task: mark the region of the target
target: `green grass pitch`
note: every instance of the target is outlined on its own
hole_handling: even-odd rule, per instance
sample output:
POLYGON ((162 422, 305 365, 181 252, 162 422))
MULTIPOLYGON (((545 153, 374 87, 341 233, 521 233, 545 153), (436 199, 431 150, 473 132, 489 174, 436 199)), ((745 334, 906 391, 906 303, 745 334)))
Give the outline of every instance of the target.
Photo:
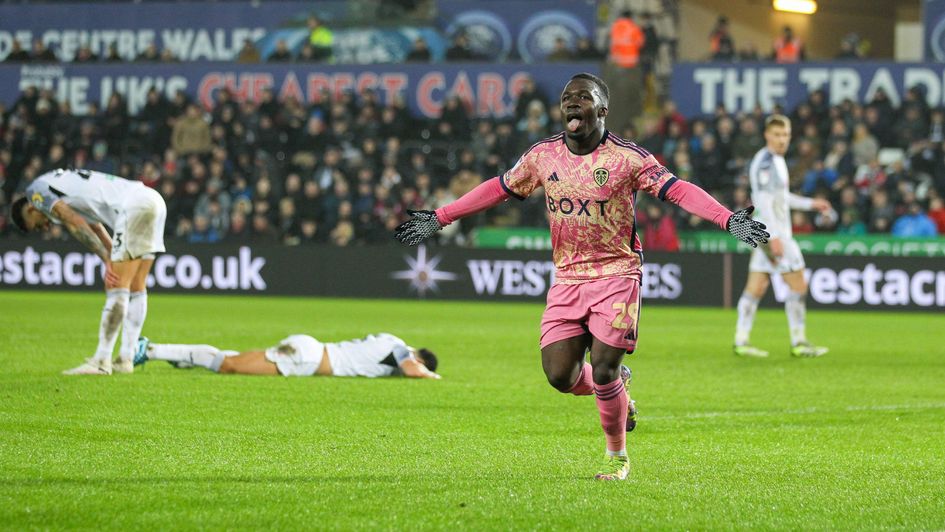
POLYGON ((384 330, 439 352, 443 381, 220 376, 201 369, 178 370, 154 361, 132 376, 65 377, 58 374, 92 352, 103 295, 3 291, 0 300, 0 529, 492 529, 792 529, 943 529, 945 523, 945 318, 941 314, 812 312, 808 319, 811 338, 833 348, 823 359, 800 360, 789 358, 784 312, 761 311, 756 324, 755 343, 773 351, 770 360, 739 359, 730 354, 734 310, 644 307, 639 350, 630 358, 641 423, 628 440, 633 469, 627 483, 593 482, 604 444, 593 399, 559 394, 543 380, 537 346, 540 305, 377 301, 152 294, 145 333, 156 341, 211 344, 232 349, 267 347, 290 333, 308 333, 328 342, 384 330))

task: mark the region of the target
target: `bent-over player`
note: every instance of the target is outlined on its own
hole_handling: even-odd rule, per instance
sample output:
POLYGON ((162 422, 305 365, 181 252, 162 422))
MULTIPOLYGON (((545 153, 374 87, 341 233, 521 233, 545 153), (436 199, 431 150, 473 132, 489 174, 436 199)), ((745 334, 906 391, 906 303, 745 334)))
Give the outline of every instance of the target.
POLYGON ((47 231, 52 223, 63 225, 76 239, 101 258, 105 267, 106 300, 100 321, 98 346, 94 355, 79 366, 62 373, 69 375, 109 375, 113 372, 112 355, 118 334, 122 329, 122 339, 114 371, 124 373, 133 372, 133 356, 147 313, 146 280, 157 253, 166 251, 163 238, 166 215, 166 207, 161 194, 139 182, 96 171, 68 169, 59 169, 39 176, 27 187, 25 196, 15 201, 11 206, 12 220, 22 231, 47 231), (111 228, 112 236, 107 233, 104 224, 111 228))

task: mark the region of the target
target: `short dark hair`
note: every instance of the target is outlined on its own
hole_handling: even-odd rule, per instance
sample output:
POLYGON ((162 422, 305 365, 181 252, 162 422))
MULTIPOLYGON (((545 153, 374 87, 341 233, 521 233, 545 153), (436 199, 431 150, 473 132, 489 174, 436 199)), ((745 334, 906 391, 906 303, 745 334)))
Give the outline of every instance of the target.
POLYGON ((420 348, 417 353, 419 357, 425 366, 431 371, 435 372, 438 366, 438 360, 433 352, 425 348, 420 348))
POLYGON ((609 106, 609 88, 603 80, 597 76, 586 72, 584 73, 575 74, 571 79, 572 81, 576 79, 585 79, 590 81, 597 85, 604 97, 604 104, 609 106))
POLYGON ((18 229, 26 233, 27 230, 23 213, 24 208, 28 201, 26 196, 19 198, 13 202, 10 208, 11 214, 11 219, 18 229))

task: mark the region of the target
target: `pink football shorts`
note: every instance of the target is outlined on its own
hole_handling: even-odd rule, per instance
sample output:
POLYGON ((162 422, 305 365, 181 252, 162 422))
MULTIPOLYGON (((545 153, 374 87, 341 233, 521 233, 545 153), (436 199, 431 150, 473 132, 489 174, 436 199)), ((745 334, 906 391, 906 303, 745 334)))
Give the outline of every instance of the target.
POLYGON ((558 341, 582 335, 589 332, 600 341, 611 346, 625 349, 632 354, 636 345, 641 302, 639 280, 620 277, 597 280, 578 284, 554 284, 548 292, 546 308, 542 317, 540 344, 541 348, 558 341))

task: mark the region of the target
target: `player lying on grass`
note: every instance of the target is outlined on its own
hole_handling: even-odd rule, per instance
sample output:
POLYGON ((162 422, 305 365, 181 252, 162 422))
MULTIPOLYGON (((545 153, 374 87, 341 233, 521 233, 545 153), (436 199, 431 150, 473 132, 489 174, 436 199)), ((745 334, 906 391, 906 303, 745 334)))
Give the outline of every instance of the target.
POLYGON ((97 171, 60 169, 40 175, 27 187, 25 196, 15 201, 11 207, 11 219, 22 231, 47 231, 51 223, 63 225, 75 238, 101 258, 105 267, 106 302, 102 311, 96 353, 84 363, 63 373, 69 375, 110 375, 113 371, 112 354, 120 329, 122 336, 115 372, 128 373, 133 371, 133 354, 147 314, 146 280, 157 253, 166 251, 163 239, 166 214, 165 202, 159 193, 137 181, 133 181, 97 171), (105 228, 106 224, 114 233, 110 236, 105 228))
POLYGON ((434 353, 424 348, 417 349, 407 345, 402 339, 385 332, 363 338, 333 343, 323 343, 308 335, 291 335, 269 349, 239 352, 222 350, 210 345, 163 344, 151 343, 149 339, 142 337, 138 343, 134 364, 139 365, 151 360, 164 360, 179 368, 201 367, 223 374, 305 376, 319 375, 351 377, 355 376, 370 377, 402 376, 407 377, 440 379, 435 371, 439 362, 434 353))
POLYGON ((556 281, 550 289, 541 323, 540 345, 543 369, 550 384, 560 392, 578 395, 595 395, 606 444, 605 464, 595 477, 602 480, 625 480, 630 468, 626 448, 626 429, 633 410, 627 389, 630 375, 621 364, 625 353, 632 353, 636 347, 640 307, 640 286, 643 256, 635 221, 635 197, 639 189, 712 222, 754 247, 768 238, 763 224, 750 219, 750 208, 733 214, 697 186, 678 179, 646 150, 605 130, 610 91, 600 78, 586 73, 573 76, 564 88, 559 102, 565 130, 532 146, 506 174, 486 181, 452 203, 433 211, 410 211, 412 218, 398 227, 394 236, 402 242, 414 246, 454 221, 502 203, 512 197, 522 200, 540 187, 544 189, 556 268, 556 281), (590 365, 586 361, 586 349, 590 347, 590 365))

